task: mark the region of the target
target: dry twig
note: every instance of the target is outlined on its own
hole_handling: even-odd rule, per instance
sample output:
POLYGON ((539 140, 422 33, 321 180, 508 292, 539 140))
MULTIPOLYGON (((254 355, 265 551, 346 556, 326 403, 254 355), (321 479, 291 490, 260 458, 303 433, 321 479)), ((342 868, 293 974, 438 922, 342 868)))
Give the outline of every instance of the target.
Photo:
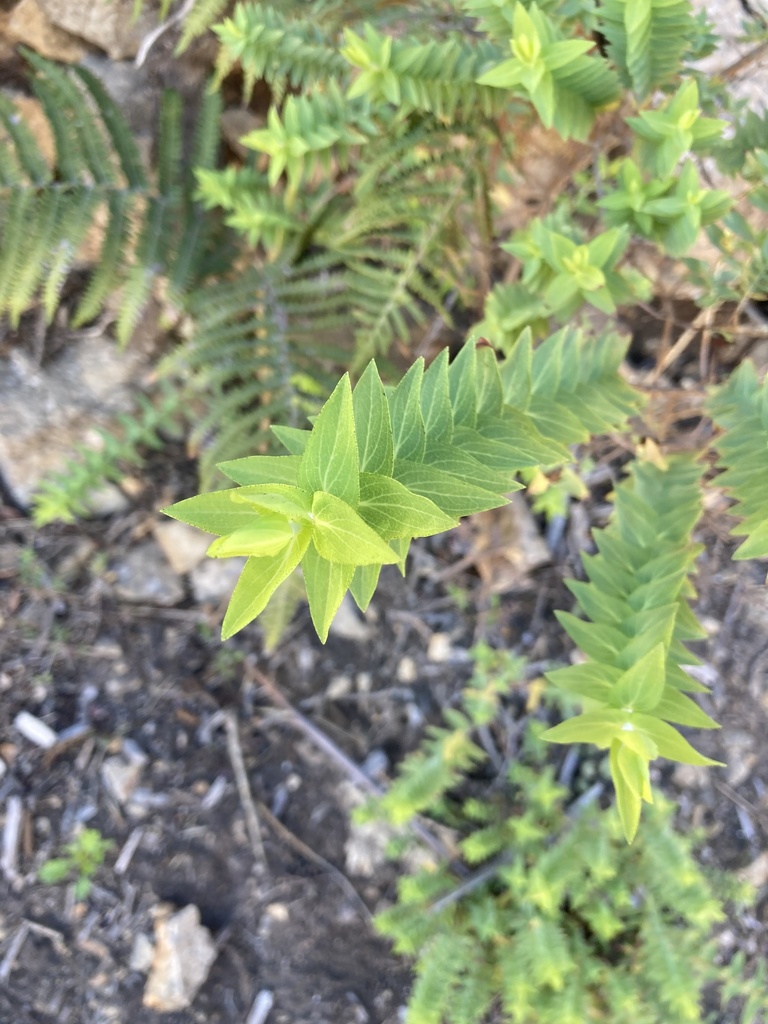
POLYGON ((228 754, 231 762, 240 801, 252 850, 258 863, 266 870, 267 865, 258 818, 244 762, 238 731, 236 718, 233 712, 222 710, 214 715, 210 723, 210 729, 222 723, 225 730, 228 754))

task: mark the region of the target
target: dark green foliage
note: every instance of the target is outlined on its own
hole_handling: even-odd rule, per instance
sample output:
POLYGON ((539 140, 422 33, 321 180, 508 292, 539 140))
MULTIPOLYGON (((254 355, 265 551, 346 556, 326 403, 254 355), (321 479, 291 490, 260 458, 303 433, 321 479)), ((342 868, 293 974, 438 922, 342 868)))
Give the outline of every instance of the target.
MULTIPOLYGON (((75 266, 85 238, 99 225, 102 234, 91 280, 75 312, 74 326, 89 322, 117 289, 120 293, 117 330, 120 341, 127 341, 158 277, 168 277, 170 297, 177 301, 205 272, 210 249, 208 222, 191 198, 192 181, 182 159, 179 98, 168 93, 163 104, 159 138, 159 170, 156 181, 145 171, 128 124, 97 78, 83 67, 60 67, 31 53, 25 54, 34 71, 32 86, 48 119, 55 143, 55 156, 51 166, 10 100, 0 97, 0 226, 3 242, 0 263, 0 310, 15 323, 26 308, 40 295, 48 319, 53 318, 67 274, 75 266)), ((199 167, 211 166, 216 149, 219 100, 210 95, 200 108, 199 144, 193 157, 199 167)))

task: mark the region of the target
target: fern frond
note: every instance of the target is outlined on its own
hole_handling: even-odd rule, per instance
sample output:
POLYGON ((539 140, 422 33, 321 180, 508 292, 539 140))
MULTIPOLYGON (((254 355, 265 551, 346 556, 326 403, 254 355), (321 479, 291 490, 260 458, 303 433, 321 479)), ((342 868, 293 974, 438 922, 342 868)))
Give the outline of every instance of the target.
MULTIPOLYGON (((145 174, 128 124, 99 81, 84 68, 58 66, 30 52, 26 55, 34 71, 32 84, 53 133, 56 153, 50 169, 12 103, 0 100, 0 128, 4 135, 0 149, 0 228, 3 234, 3 251, 0 260, 0 310, 15 322, 40 293, 46 317, 53 318, 64 282, 97 225, 102 233, 94 272, 74 316, 75 327, 94 317, 109 295, 122 289, 118 312, 118 337, 122 342, 128 338, 158 276, 169 274, 173 294, 205 272, 206 261, 216 246, 209 235, 208 221, 192 200, 192 182, 182 169, 179 102, 170 99, 164 104, 159 144, 160 166, 157 185, 145 174)), ((215 96, 205 103, 202 119, 206 134, 197 156, 210 164, 217 143, 210 126, 217 121, 220 100, 215 96)))
POLYGON ((624 84, 633 89, 639 99, 643 99, 653 90, 669 82, 679 71, 682 57, 695 28, 694 12, 688 0, 604 0, 598 11, 600 27, 608 42, 609 55, 616 65, 624 84))
POLYGON ((275 444, 268 428, 272 420, 295 425, 318 406, 315 395, 326 390, 329 380, 322 361, 343 361, 348 355, 333 347, 333 337, 344 316, 339 299, 340 287, 327 260, 294 267, 278 265, 244 273, 236 280, 211 285, 188 298, 185 309, 191 320, 192 336, 165 363, 162 371, 183 377, 191 397, 199 396, 206 408, 192 429, 191 443, 200 450, 200 476, 205 485, 212 481, 217 461, 237 458, 255 450, 268 450, 275 444))
POLYGON ((737 559, 768 557, 768 420, 768 378, 760 382, 752 362, 746 359, 709 398, 708 409, 716 424, 724 431, 715 442, 719 457, 718 463, 726 469, 714 482, 722 487, 737 501, 734 513, 743 519, 731 532, 736 535, 746 535, 746 539, 732 556, 737 559))

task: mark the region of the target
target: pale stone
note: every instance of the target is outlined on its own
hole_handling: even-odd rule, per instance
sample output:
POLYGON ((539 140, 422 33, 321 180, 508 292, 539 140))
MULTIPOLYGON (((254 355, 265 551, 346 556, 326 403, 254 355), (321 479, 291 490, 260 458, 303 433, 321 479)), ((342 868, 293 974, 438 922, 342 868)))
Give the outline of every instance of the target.
POLYGON ((212 536, 184 523, 173 521, 157 523, 153 528, 154 536, 172 569, 179 574, 187 574, 201 563, 212 540, 212 536))
POLYGON ((209 931, 200 924, 200 915, 197 906, 189 905, 172 916, 159 915, 155 923, 155 952, 149 976, 145 987, 143 999, 144 1006, 159 1012, 173 1012, 188 1008, 207 978, 211 967, 217 956, 217 949, 209 931))
POLYGON ((151 968, 154 957, 154 947, 149 937, 143 933, 139 933, 135 937, 129 963, 130 970, 147 974, 151 968))
POLYGON ((352 599, 349 594, 345 595, 329 627, 329 634, 338 638, 361 642, 367 641, 371 635, 371 630, 360 617, 352 599))
POLYGON ((40 5, 51 23, 70 33, 83 39, 105 51, 112 60, 119 61, 135 57, 143 38, 157 23, 156 14, 151 4, 144 3, 138 18, 134 18, 134 0, 110 0, 106 3, 99 0, 39 0, 40 5))
POLYGON ((52 23, 41 6, 40 0, 21 0, 10 14, 6 31, 10 41, 26 45, 42 56, 51 60, 72 63, 80 61, 86 53, 86 49, 80 40, 52 23))
MULTIPOLYGON (((108 426, 115 414, 129 410, 133 404, 131 385, 136 382, 143 363, 143 357, 133 348, 121 352, 107 337, 88 337, 69 343, 42 367, 18 350, 14 350, 9 359, 0 359, 0 473, 14 500, 25 508, 43 478, 63 471, 74 455, 76 447, 94 438, 95 425, 108 426)), ((115 508, 115 490, 110 493, 110 510, 115 508)))

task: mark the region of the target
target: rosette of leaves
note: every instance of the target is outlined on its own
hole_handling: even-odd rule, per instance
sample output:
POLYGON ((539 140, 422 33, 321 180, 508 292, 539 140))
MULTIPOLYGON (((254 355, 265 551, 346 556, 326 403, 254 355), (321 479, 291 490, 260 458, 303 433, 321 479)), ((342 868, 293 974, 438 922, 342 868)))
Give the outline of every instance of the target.
POLYGON ((450 530, 463 516, 505 504, 505 494, 521 487, 514 480, 515 471, 526 466, 568 460, 567 448, 541 435, 532 419, 504 405, 502 381, 493 350, 469 344, 449 368, 447 349, 425 372, 423 359, 414 364, 397 386, 386 393, 374 363, 370 363, 354 390, 345 374, 308 431, 278 427, 273 430, 292 454, 285 456, 257 456, 225 463, 219 469, 241 486, 188 499, 165 510, 170 515, 220 536, 208 551, 213 557, 248 556, 248 561, 232 597, 222 628, 222 637, 233 635, 261 612, 278 586, 301 564, 313 622, 323 642, 347 588, 363 610, 369 604, 383 564, 403 564, 411 539, 450 530))

